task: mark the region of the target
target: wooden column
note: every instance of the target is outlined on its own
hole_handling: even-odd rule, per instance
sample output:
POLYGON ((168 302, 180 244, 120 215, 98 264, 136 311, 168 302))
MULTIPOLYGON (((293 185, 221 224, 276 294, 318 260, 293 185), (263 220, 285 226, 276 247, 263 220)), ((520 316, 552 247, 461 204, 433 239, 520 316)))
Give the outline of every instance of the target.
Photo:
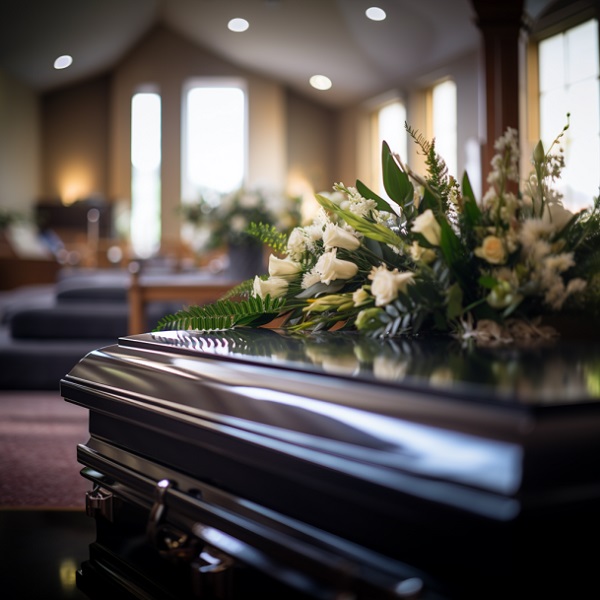
POLYGON ((494 141, 510 127, 520 130, 519 113, 521 77, 523 69, 524 46, 526 41, 525 26, 524 0, 471 0, 476 14, 476 23, 482 33, 483 53, 483 74, 485 105, 485 138, 482 149, 482 181, 486 182, 490 161, 494 153, 494 141))

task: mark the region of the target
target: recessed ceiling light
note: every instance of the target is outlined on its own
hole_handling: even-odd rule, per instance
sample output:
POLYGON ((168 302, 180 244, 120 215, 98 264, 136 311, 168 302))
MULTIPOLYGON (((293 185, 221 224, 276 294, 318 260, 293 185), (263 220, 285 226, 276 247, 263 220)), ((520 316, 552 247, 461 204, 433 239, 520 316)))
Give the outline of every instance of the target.
POLYGON ((246 19, 240 18, 232 18, 228 23, 228 29, 234 32, 241 32, 246 31, 249 27, 249 23, 246 19))
POLYGON ((378 7, 369 7, 365 12, 366 16, 370 19, 376 21, 382 21, 386 19, 386 14, 384 10, 378 7))
POLYGON ((332 81, 327 77, 323 75, 313 75, 309 81, 311 86, 316 89, 321 90, 329 90, 332 86, 332 81))
POLYGON ((68 67, 72 64, 73 60, 73 58, 69 55, 62 55, 57 58, 54 62, 54 68, 57 69, 64 69, 68 67))

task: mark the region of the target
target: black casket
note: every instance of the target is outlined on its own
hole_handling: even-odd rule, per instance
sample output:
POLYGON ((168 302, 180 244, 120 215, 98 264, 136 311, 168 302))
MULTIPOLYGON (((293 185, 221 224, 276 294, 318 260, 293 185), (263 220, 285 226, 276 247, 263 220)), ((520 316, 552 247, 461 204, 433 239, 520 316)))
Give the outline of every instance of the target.
POLYGON ((324 333, 298 337, 262 329, 215 333, 167 332, 130 336, 86 356, 60 381, 63 398, 89 409, 89 440, 77 448, 83 476, 91 481, 85 507, 96 520, 96 539, 78 573, 78 586, 91 597, 170 598, 358 598, 488 599, 600 597, 600 584, 596 575, 600 488, 600 344, 562 341, 537 347, 468 348, 449 338, 375 340, 348 333, 324 333))

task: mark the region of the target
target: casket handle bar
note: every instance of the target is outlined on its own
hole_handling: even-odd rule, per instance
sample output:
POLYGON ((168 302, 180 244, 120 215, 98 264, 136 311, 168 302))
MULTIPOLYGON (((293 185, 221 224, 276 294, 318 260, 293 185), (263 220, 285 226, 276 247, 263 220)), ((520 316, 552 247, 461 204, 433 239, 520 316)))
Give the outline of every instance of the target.
POLYGON ((146 532, 149 542, 155 547, 162 557, 172 561, 182 561, 190 565, 193 591, 199 597, 222 598, 230 598, 232 586, 232 568, 235 563, 233 559, 216 548, 202 542, 199 538, 187 534, 166 523, 167 504, 166 499, 168 491, 173 487, 173 483, 166 479, 158 481, 155 490, 155 499, 150 512, 146 532))
MULTIPOLYGON (((206 591, 204 598, 232 598, 226 590, 233 588, 233 566, 247 564, 267 573, 273 566, 278 573, 277 578, 287 581, 283 575, 288 572, 285 563, 273 562, 269 556, 257 551, 249 539, 238 538, 235 534, 238 530, 245 531, 246 524, 236 522, 232 529, 224 529, 216 525, 226 517, 221 514, 217 520, 212 507, 182 491, 169 478, 151 482, 154 497, 146 527, 147 540, 164 558, 175 561, 185 561, 192 566, 192 579, 198 589, 206 591), (187 524, 184 531, 175 525, 187 511, 196 514, 193 524, 187 524), (211 521, 204 523, 198 519, 198 514, 204 514, 211 521), (166 516, 170 505, 173 509, 173 514, 166 516), (223 544, 234 551, 221 550, 223 544)), ((295 567, 290 571, 294 587, 310 590, 320 589, 324 594, 318 596, 339 599, 371 597, 393 600, 441 600, 446 597, 439 595, 419 576, 400 577, 393 585, 387 572, 382 577, 357 579, 353 568, 354 558, 342 570, 339 558, 319 546, 289 543, 275 530, 261 527, 250 536, 260 538, 261 544, 268 543, 273 551, 273 557, 282 552, 287 555, 286 560, 295 567), (354 589, 357 583, 362 590, 354 589)), ((97 483, 97 496, 92 495, 90 502, 101 514, 110 516, 112 497, 110 482, 102 488, 98 482, 101 472, 111 475, 115 468, 111 461, 84 448, 79 448, 84 463, 93 468, 93 474, 85 475, 97 483), (109 495, 111 499, 103 500, 104 495, 109 495)), ((143 477, 119 465, 118 469, 121 481, 130 477, 139 480, 137 484, 130 482, 133 488, 140 487, 143 477)))

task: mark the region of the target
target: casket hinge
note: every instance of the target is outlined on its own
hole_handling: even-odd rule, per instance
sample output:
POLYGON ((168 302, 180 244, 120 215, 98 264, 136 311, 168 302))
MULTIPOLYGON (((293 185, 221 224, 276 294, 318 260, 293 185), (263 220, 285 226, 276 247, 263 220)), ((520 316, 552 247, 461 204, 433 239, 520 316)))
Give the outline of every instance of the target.
POLYGON ((90 491, 86 492, 86 515, 95 518, 102 517, 110 522, 113 522, 113 494, 109 491, 97 485, 90 491))

